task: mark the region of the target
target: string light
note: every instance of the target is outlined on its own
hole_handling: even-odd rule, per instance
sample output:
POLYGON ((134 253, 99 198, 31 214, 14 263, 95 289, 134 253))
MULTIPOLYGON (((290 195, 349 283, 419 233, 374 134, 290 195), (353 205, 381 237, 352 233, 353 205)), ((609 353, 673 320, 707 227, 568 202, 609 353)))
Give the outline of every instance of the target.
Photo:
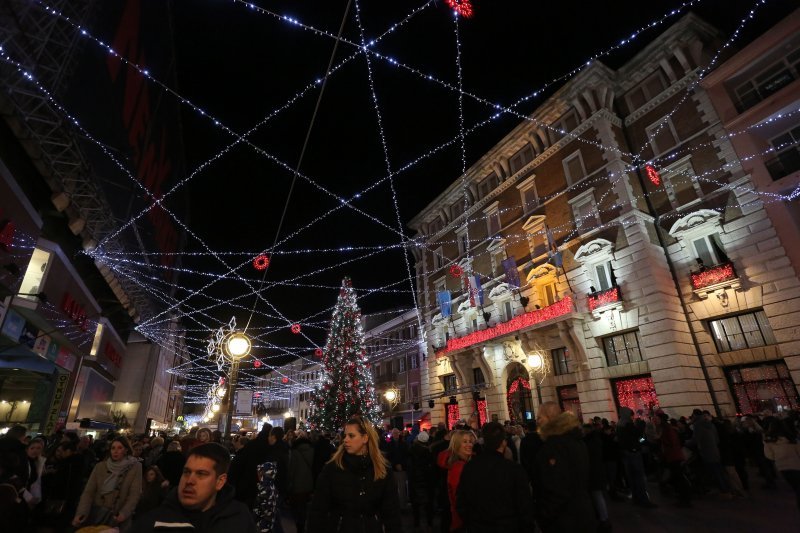
POLYGON ((699 272, 691 272, 690 277, 692 288, 696 290, 727 281, 734 280, 737 276, 732 263, 729 262, 708 268, 699 272))

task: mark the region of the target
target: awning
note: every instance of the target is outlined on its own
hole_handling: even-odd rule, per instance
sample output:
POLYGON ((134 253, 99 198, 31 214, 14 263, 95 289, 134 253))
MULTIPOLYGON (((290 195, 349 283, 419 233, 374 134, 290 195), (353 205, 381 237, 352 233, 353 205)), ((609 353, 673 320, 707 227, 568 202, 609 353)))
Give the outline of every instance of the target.
POLYGON ((21 369, 44 374, 52 374, 56 367, 55 363, 31 350, 26 346, 21 345, 0 334, 0 369, 21 369))

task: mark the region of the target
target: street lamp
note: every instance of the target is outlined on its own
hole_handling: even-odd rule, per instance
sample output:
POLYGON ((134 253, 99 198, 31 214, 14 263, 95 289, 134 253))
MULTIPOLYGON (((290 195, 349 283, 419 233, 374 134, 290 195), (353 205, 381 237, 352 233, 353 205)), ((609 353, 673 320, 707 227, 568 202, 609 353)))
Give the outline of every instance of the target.
POLYGON ((384 393, 384 397, 390 405, 390 410, 394 409, 394 407, 398 404, 399 400, 399 391, 395 388, 390 388, 384 393))
POLYGON ((228 395, 227 410, 225 421, 223 428, 223 435, 227 435, 231 432, 234 407, 234 396, 236 388, 238 375, 238 369, 240 360, 249 354, 252 346, 251 342, 248 336, 241 332, 232 331, 224 340, 221 348, 226 358, 230 360, 231 365, 230 372, 229 383, 226 389, 228 395))

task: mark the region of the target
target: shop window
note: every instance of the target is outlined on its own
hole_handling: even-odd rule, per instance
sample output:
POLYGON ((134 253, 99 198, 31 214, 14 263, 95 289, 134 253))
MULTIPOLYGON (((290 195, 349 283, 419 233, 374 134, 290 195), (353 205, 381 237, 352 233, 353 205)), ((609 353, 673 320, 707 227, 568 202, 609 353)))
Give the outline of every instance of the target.
POLYGON ((709 327, 718 352, 725 352, 774 344, 777 342, 766 315, 763 310, 757 311, 709 321, 709 327))
POLYGON ((37 294, 41 292, 43 287, 51 260, 52 254, 42 249, 36 248, 33 253, 27 267, 26 272, 19 290, 20 298, 32 301, 37 301, 37 294))
POLYGON ((606 337, 602 339, 608 366, 613 366, 641 361, 642 359, 638 334, 638 330, 634 330, 628 332, 606 337))
POLYGON ((551 350, 553 364, 553 368, 555 375, 564 375, 570 373, 569 366, 568 350, 564 347, 558 348, 551 350))
POLYGON ((566 412, 570 412, 576 416, 582 422, 582 414, 580 401, 577 386, 575 385, 565 386, 557 387, 557 392, 560 408, 566 412))
POLYGON ((618 407, 627 407, 633 410, 634 413, 642 412, 647 413, 654 409, 659 407, 659 401, 655 390, 653 381, 650 375, 640 376, 613 380, 612 382, 615 395, 615 400, 618 407))
POLYGON ((800 399, 787 367, 783 361, 764 363, 724 368, 736 404, 737 414, 744 414, 759 413, 768 410, 775 414, 796 410, 800 407, 800 399))

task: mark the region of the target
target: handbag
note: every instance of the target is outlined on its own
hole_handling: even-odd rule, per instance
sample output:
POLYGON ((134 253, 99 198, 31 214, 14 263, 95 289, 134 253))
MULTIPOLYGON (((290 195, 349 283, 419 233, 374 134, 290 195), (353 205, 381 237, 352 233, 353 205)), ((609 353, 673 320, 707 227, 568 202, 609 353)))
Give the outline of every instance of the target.
POLYGON ((114 525, 114 518, 115 514, 113 510, 106 507, 93 504, 86 519, 82 525, 88 526, 91 525, 114 525))

